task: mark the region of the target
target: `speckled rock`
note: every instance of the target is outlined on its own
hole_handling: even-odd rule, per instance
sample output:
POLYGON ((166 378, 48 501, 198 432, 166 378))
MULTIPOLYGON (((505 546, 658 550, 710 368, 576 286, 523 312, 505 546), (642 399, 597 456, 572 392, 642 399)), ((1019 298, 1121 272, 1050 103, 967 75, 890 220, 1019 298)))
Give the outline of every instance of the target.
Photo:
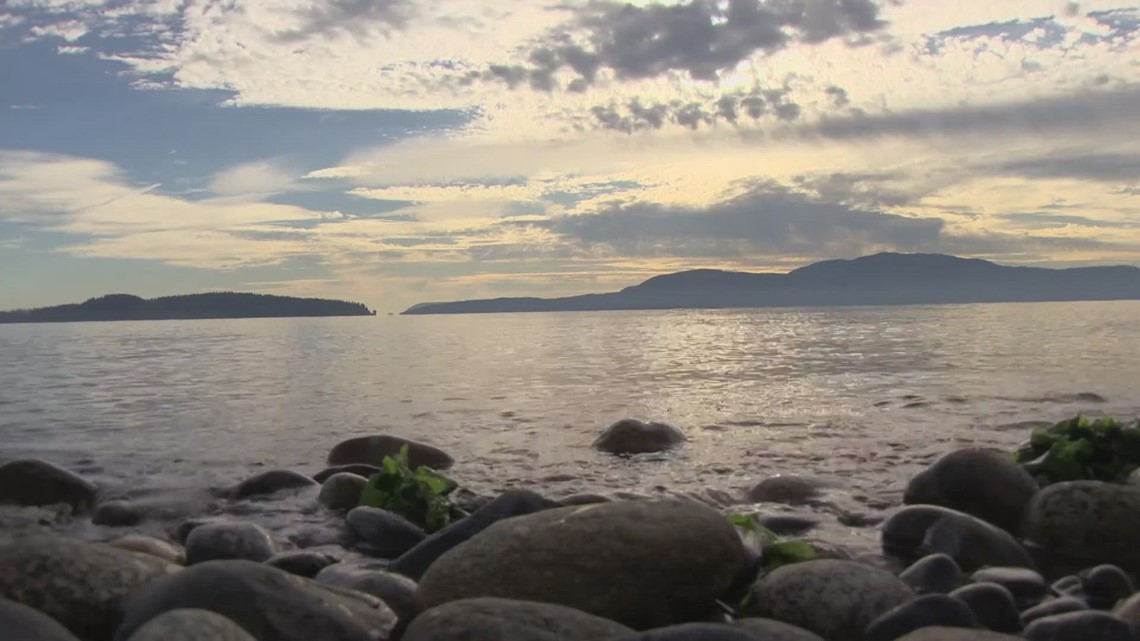
POLYGON ((333 475, 323 482, 318 498, 318 502, 329 509, 340 510, 349 510, 359 505, 361 496, 368 482, 368 478, 352 473, 342 472, 333 475))
POLYGON ((968 605, 981 625, 996 632, 1015 634, 1020 632, 1022 627, 1018 608, 1013 596, 1005 587, 992 583, 977 583, 964 586, 949 594, 968 605))
POLYGON ((972 448, 956 451, 944 456, 928 469, 915 476, 908 485, 904 494, 904 503, 910 505, 922 504, 942 506, 974 516, 1015 534, 1019 532, 1026 508, 1038 489, 1038 484, 1022 467, 1011 460, 1007 454, 989 449, 972 448))
POLYGON ((1027 626, 1038 619, 1065 613, 1089 610, 1089 605, 1081 599, 1070 596, 1066 596, 1045 601, 1024 611, 1021 616, 1023 626, 1027 626))
POLYGON ((140 628, 130 637, 128 641, 258 641, 240 626, 228 618, 207 610, 195 609, 180 609, 166 612, 155 617, 140 628))
POLYGON ((1036 570, 1034 562, 1024 548, 1008 532, 975 517, 938 506, 917 505, 901 508, 884 523, 882 531, 882 548, 887 554, 911 561, 936 553, 945 553, 955 560, 964 572, 971 572, 986 566, 1025 567, 1036 570))
POLYGON ((570 608, 552 604, 492 598, 477 598, 455 601, 427 610, 413 620, 403 637, 403 641, 596 641, 616 638, 632 631, 616 622, 570 608))
POLYGON ((634 419, 623 419, 607 428, 592 444, 595 449, 614 454, 631 454, 661 452, 677 446, 685 442, 686 438, 680 430, 667 424, 656 422, 647 423, 634 419))
POLYGON ((408 551, 424 540, 427 536, 423 530, 400 515, 380 508, 361 506, 349 511, 346 519, 348 527, 356 538, 366 543, 374 554, 383 558, 395 558, 408 551))
POLYGON ((124 599, 141 586, 155 579, 182 569, 152 556, 139 554, 96 543, 90 543, 54 536, 42 536, 35 539, 22 539, 0 547, 0 596, 36 609, 61 623, 77 636, 86 640, 100 641, 110 638, 118 622, 118 612, 124 599))
POLYGON ((316 575, 317 582, 369 594, 384 601, 394 612, 402 623, 410 621, 419 610, 415 602, 416 583, 409 578, 377 568, 362 567, 357 565, 342 563, 328 566, 316 575))
POLYGON ((820 497, 823 489, 826 485, 822 480, 793 475, 779 475, 765 479, 754 486, 748 493, 748 500, 757 503, 774 503, 792 505, 802 505, 820 497))
POLYGON ((1024 641, 1021 637, 989 631, 934 626, 917 630, 899 638, 897 641, 1024 641))
POLYGON ((200 525, 192 530, 186 540, 186 556, 188 565, 217 560, 237 559, 263 562, 275 554, 276 548, 269 534, 261 527, 252 523, 230 522, 219 522, 200 525))
POLYGON ((907 585, 887 571, 850 561, 836 560, 818 560, 784 566, 767 575, 754 585, 749 604, 742 613, 746 616, 759 616, 778 620, 807 629, 831 641, 861 641, 865 630, 870 623, 886 612, 913 599, 915 595, 907 585))
POLYGON ((409 464, 413 469, 424 466, 437 470, 448 470, 454 463, 452 457, 434 446, 391 435, 375 435, 354 438, 341 442, 331 450, 327 458, 328 465, 333 466, 357 464, 379 465, 386 456, 396 456, 405 444, 409 449, 408 456, 409 464))
POLYGON ((124 527, 136 525, 143 520, 144 513, 130 502, 123 500, 113 500, 98 504, 92 515, 92 524, 115 527, 124 527))
POLYGON ((971 583, 995 583, 1003 586, 1013 595, 1019 609, 1023 610, 1040 602, 1048 592, 1049 587, 1042 576, 1033 570, 1017 567, 989 567, 977 571, 970 578, 971 583))
POLYGON ((960 587, 963 582, 963 574, 956 562, 949 556, 945 554, 932 554, 918 560, 900 574, 899 578, 906 583, 918 594, 927 594, 932 593, 947 594, 960 587))
POLYGON ((814 633, 799 627, 775 620, 755 617, 748 617, 734 620, 731 625, 747 631, 755 635, 764 641, 823 641, 823 639, 814 633))
POLYGON ((0 504, 12 504, 28 506, 38 506, 60 504, 68 504, 75 512, 83 512, 88 510, 95 504, 96 486, 76 474, 48 462, 37 459, 19 459, 0 464, 0 504))
POLYGON ((1112 565, 1105 564, 1091 568, 1082 573, 1080 577, 1082 590, 1090 606, 1095 609, 1110 610, 1119 602, 1131 596, 1136 590, 1131 578, 1120 568, 1112 565))
POLYGON ((107 542, 109 546, 138 553, 145 554, 159 558, 170 563, 181 565, 185 563, 185 552, 180 546, 149 536, 137 534, 131 534, 107 542))
POLYGON ((1130 569, 1140 566, 1140 547, 1136 543, 1140 530, 1140 487, 1104 483, 1093 481, 1075 481, 1051 485, 1037 494, 1028 508, 1026 536, 1028 540, 1053 552, 1074 558, 1089 560, 1091 566, 1097 561, 1112 563, 1130 569))
POLYGON ((19 603, 0 598, 0 638, 10 641, 77 641, 76 637, 62 625, 58 622, 39 611, 19 603))
POLYGON ((230 491, 231 498, 240 499, 273 494, 288 490, 294 491, 314 487, 319 485, 314 479, 294 471, 277 469, 263 472, 241 482, 230 491))
POLYGON ((308 578, 313 578, 326 567, 336 563, 336 559, 324 553, 304 550, 279 553, 266 560, 265 564, 282 570, 291 574, 308 578))
POLYGON ((928 594, 897 607, 883 614, 870 624, 864 633, 864 641, 892 641, 912 631, 927 627, 935 626, 979 629, 980 625, 969 607, 959 599, 943 594, 928 594))
POLYGON ((348 464, 329 467, 313 475, 313 479, 319 483, 323 484, 335 474, 344 473, 348 473, 367 478, 380 471, 379 467, 375 465, 363 464, 348 464))
POLYGON ((1107 613, 1098 611, 1078 611, 1037 619, 1024 630, 1023 635, 1027 641, 1133 641, 1132 628, 1124 621, 1107 613))

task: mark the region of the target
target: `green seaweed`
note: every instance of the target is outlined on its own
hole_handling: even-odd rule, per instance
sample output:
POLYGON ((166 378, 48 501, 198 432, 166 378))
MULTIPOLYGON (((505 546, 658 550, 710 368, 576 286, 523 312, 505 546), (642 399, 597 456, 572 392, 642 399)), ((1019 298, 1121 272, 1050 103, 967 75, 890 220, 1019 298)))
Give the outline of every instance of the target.
POLYGON ((728 514, 727 518, 739 531, 746 544, 759 549, 763 571, 767 573, 785 565, 818 559, 820 554, 809 542, 799 539, 784 539, 760 524, 754 516, 738 514, 728 514))
POLYGON ((1078 415, 1050 426, 1035 429, 1028 441, 1012 457, 1043 486, 1064 481, 1091 480, 1119 483, 1126 482, 1130 474, 1140 466, 1140 422, 1122 423, 1111 417, 1092 419, 1078 415))
POLYGON ((430 533, 437 531, 448 525, 455 510, 449 496, 459 486, 455 481, 426 466, 418 466, 413 471, 408 462, 408 446, 404 445, 395 457, 386 456, 380 466, 380 470, 371 476, 361 496, 360 505, 384 509, 401 515, 430 533))

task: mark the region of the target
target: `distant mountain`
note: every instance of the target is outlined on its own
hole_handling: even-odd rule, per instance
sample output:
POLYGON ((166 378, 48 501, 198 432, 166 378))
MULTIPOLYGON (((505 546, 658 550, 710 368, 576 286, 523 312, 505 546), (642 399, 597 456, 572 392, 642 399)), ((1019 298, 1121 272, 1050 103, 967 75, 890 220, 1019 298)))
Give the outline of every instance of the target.
POLYGON ((0 312, 0 323, 29 323, 137 320, 214 319, 285 317, 363 316, 376 314, 362 304, 335 300, 300 298, 244 293, 223 292, 163 297, 146 300, 129 294, 115 294, 90 299, 83 303, 16 311, 0 312))
POLYGON ((1140 267, 1117 266, 1057 269, 1003 266, 988 261, 935 254, 883 253, 850 260, 831 260, 812 264, 785 274, 761 274, 715 270, 693 270, 654 277, 618 292, 549 299, 533 298, 508 298, 420 304, 407 309, 403 314, 425 314, 706 308, 926 304, 1140 299, 1140 267))

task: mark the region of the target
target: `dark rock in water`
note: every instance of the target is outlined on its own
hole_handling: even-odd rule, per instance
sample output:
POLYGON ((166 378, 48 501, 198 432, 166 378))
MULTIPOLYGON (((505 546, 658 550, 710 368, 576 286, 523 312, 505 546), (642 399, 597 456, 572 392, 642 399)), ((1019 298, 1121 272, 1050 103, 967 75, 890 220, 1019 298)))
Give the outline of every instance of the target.
POLYGON ((1046 596, 1049 588, 1042 576, 1035 571, 1019 567, 992 567, 979 570, 971 576, 970 583, 995 583, 1003 586, 1013 595, 1019 609, 1022 610, 1037 604, 1046 596))
POLYGON ((942 594, 928 594, 897 607, 883 614, 868 626, 863 637, 864 641, 893 641, 913 631, 926 627, 937 626, 976 629, 980 626, 971 608, 956 598, 942 594))
POLYGON ((116 527, 133 526, 142 521, 143 515, 137 507, 128 501, 120 500, 113 500, 98 504, 92 515, 92 523, 96 525, 116 527))
POLYGON ((155 579, 182 569, 156 558, 102 545, 54 536, 41 536, 34 539, 21 539, 0 547, 0 598, 8 599, 38 610, 62 624, 78 637, 91 641, 102 641, 110 638, 118 622, 122 601, 137 589, 155 579))
POLYGON ((561 504, 566 506, 581 505, 586 505, 612 502, 609 498, 604 496, 593 494, 576 494, 560 500, 561 504))
POLYGON ((824 641, 818 635, 802 628, 771 619, 748 617, 734 620, 730 625, 747 631, 757 636, 760 641, 824 641))
POLYGON ((938 506, 918 505, 904 507, 891 516, 882 527, 882 546, 885 553, 910 561, 935 553, 945 553, 955 560, 964 572, 971 572, 985 566, 1020 567, 1035 568, 1034 562, 1024 548, 1008 532, 975 517, 938 506))
POLYGON ((19 603, 0 598, 0 638, 13 641, 77 641, 76 637, 66 628, 58 622, 39 611, 19 603))
POLYGON ((313 475, 313 479, 317 482, 323 484, 331 477, 336 474, 343 473, 354 474, 366 478, 380 471, 379 467, 375 465, 365 464, 348 464, 329 467, 313 475))
POLYGON ((383 570, 341 563, 329 566, 316 575, 317 582, 324 584, 366 593, 382 600, 394 611, 400 622, 405 623, 413 619, 419 610, 415 602, 416 583, 406 577, 383 570))
POLYGON ((147 622, 166 612, 182 609, 205 609, 227 617, 261 641, 378 641, 387 639, 396 622, 396 617, 386 605, 369 595, 331 587, 262 564, 245 561, 210 561, 186 569, 176 574, 150 583, 133 595, 125 605, 123 623, 115 637, 116 641, 126 641, 147 622))
POLYGON ((1005 587, 992 583, 977 583, 964 586, 949 594, 968 605, 981 625, 996 632, 1015 634, 1020 632, 1022 628, 1019 612, 1014 596, 1005 587))
POLYGON ((364 506, 360 506, 349 511, 346 519, 349 528, 355 536, 366 543, 378 555, 384 558, 396 558, 410 550, 426 538, 424 531, 400 515, 383 509, 364 506))
POLYGON ((1115 607, 1117 603, 1131 596, 1136 590, 1129 576, 1121 569, 1113 565, 1098 565, 1082 573, 1082 587, 1089 604, 1093 609, 1109 610, 1115 607))
POLYGON ((335 558, 323 553, 303 550, 298 551, 279 553, 266 560, 265 564, 295 575, 307 578, 313 578, 325 568, 337 562, 335 558))
POLYGON ((461 599, 483 596, 524 599, 559 604, 612 619, 637 630, 702 619, 714 611, 716 600, 729 591, 750 560, 736 530, 720 512, 692 501, 675 499, 654 501, 630 501, 555 509, 500 521, 440 557, 424 574, 417 589, 417 601, 426 608, 461 599), (537 567, 557 570, 536 571, 537 567))
POLYGON ((684 434, 676 428, 667 424, 655 422, 645 423, 635 419, 624 419, 608 427, 592 444, 595 449, 614 454, 631 454, 661 452, 672 448, 686 441, 684 434))
POLYGON ((962 585, 963 579, 962 571, 954 560, 946 554, 934 554, 922 558, 903 571, 898 577, 918 594, 948 594, 962 585))
POLYGON ((297 472, 289 470, 269 470, 243 481, 231 490, 230 496, 235 499, 244 499, 256 496, 268 495, 287 490, 298 490, 320 485, 311 478, 297 472))
POLYGON ((435 561, 445 553, 500 520, 560 507, 559 503, 544 498, 536 493, 524 490, 513 490, 504 493, 486 504, 470 516, 452 524, 442 530, 431 535, 422 542, 392 562, 390 570, 418 580, 435 561))
POLYGON ((806 516, 787 514, 782 514, 778 515, 773 515, 763 516, 758 519, 760 525, 770 530, 774 533, 781 536, 801 534, 817 526, 819 523, 818 519, 806 516))
POLYGON ((819 480, 800 476, 788 475, 781 475, 768 478, 760 482, 751 489, 748 494, 748 500, 755 503, 777 503, 791 505, 801 505, 818 498, 826 484, 819 480))
POLYGON ((748 630, 739 627, 721 624, 707 623, 689 623, 654 629, 639 633, 633 633, 623 636, 616 637, 611 641, 769 641, 768 637, 762 637, 748 630))
POLYGON ((94 504, 96 496, 96 486, 74 473, 42 460, 35 459, 10 460, 0 465, 0 504, 13 504, 27 506, 41 506, 59 504, 69 505, 76 512, 88 511, 94 504))
POLYGON ((207 610, 195 609, 180 609, 166 612, 152 619, 140 628, 130 637, 128 641, 258 641, 239 625, 228 618, 207 610))
POLYGON ((1027 512, 1026 539, 1054 553, 1087 561, 1086 567, 1101 562, 1113 563, 1131 571, 1140 567, 1140 547, 1136 543, 1136 533, 1140 531, 1140 488, 1094 481, 1076 481, 1053 484, 1040 491, 1031 503, 1027 512))
POLYGON ((145 535, 132 534, 107 542, 108 546, 156 557, 173 564, 181 565, 185 563, 185 553, 183 549, 171 543, 145 535))
POLYGON ((1089 610, 1089 605, 1084 601, 1075 597, 1067 596, 1045 601, 1024 611, 1021 616, 1023 626, 1027 626, 1037 619, 1072 612, 1089 610))
POLYGON ((454 463, 452 457, 434 446, 391 435, 375 435, 354 438, 341 442, 330 451, 327 460, 329 466, 356 464, 379 465, 386 456, 396 456, 404 445, 408 446, 408 456, 409 466, 413 469, 424 466, 437 470, 448 470, 454 463))
POLYGON ((831 641, 860 641, 867 626, 884 613, 913 599, 915 595, 906 584, 887 571, 850 561, 834 560, 816 560, 780 567, 755 584, 748 604, 740 614, 747 616, 758 616, 777 620, 807 629, 831 641))
POLYGON ((1084 591, 1084 582, 1079 576, 1073 575, 1068 575, 1057 580, 1049 587, 1054 593, 1062 595, 1075 595, 1084 591))
POLYGON ((427 610, 413 620, 402 638, 406 641, 599 641, 622 638, 632 630, 615 622, 570 608, 552 604, 492 598, 475 598, 455 601, 427 610))
POLYGON ((1011 460, 1007 454, 988 449, 972 448, 957 451, 944 456, 928 469, 915 476, 908 485, 904 494, 904 503, 910 505, 924 504, 941 506, 977 517, 1016 535, 1019 531, 1026 508, 1038 489, 1038 484, 1021 466, 1011 460))
POLYGON ((1098 611, 1082 611, 1051 616, 1037 619, 1025 629, 1023 635, 1027 641, 1133 641, 1132 629, 1126 622, 1107 613, 1098 611))
POLYGON ((359 505, 361 496, 368 482, 365 477, 345 472, 341 472, 331 476, 322 484, 318 500, 320 504, 330 509, 339 510, 349 510, 359 505))
POLYGON ((269 534, 261 527, 252 523, 230 522, 206 523, 193 529, 186 540, 186 556, 188 565, 217 560, 247 560, 257 562, 264 562, 276 553, 276 548, 269 534))
POLYGON ((1024 641, 1019 637, 1001 633, 981 630, 973 630, 962 628, 952 628, 936 626, 919 629, 899 638, 898 641, 1024 641))

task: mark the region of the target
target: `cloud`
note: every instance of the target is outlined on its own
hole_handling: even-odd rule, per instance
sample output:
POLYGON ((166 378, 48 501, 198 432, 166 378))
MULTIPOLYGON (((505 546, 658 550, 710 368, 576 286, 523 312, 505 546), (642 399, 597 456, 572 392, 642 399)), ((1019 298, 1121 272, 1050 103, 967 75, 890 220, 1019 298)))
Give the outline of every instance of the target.
POLYGON ((315 36, 328 37, 346 34, 359 39, 365 39, 379 32, 384 33, 391 29, 404 29, 415 10, 415 4, 410 0, 314 0, 310 5, 296 12, 301 25, 273 34, 276 40, 295 43, 307 40, 315 36))
POLYGON ((1009 173, 1032 178, 1070 178, 1106 182, 1140 181, 1140 153, 1103 153, 1091 152, 1074 154, 1061 152, 1054 155, 1011 161, 1000 164, 995 169, 1009 173))
POLYGON ((802 112, 800 105, 789 99, 789 88, 767 89, 755 87, 747 91, 741 90, 723 94, 713 101, 677 100, 643 103, 642 98, 634 98, 622 104, 615 103, 594 106, 589 110, 598 128, 629 133, 658 130, 669 124, 674 124, 692 130, 722 122, 732 125, 738 124, 745 116, 753 122, 767 116, 786 122, 798 120, 802 112))
POLYGON ((243 196, 273 194, 288 190, 295 185, 295 174, 272 162, 262 161, 234 166, 216 174, 209 183, 208 190, 219 196, 243 196))

